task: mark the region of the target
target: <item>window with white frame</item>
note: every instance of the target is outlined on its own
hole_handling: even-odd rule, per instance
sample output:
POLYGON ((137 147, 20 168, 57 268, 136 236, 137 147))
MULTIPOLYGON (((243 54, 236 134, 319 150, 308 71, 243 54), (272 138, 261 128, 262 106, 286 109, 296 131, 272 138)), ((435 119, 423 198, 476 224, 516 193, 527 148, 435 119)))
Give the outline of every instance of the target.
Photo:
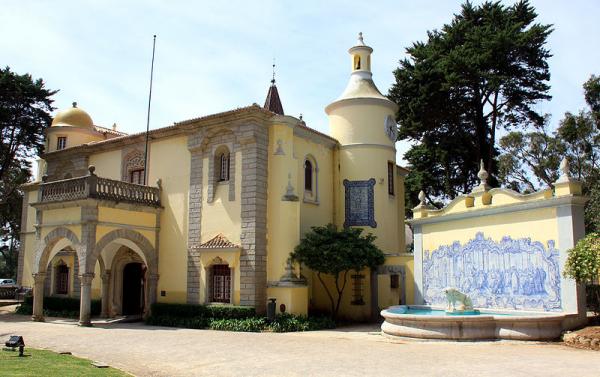
POLYGON ((67 137, 65 136, 60 136, 58 137, 57 138, 57 145, 56 149, 59 150, 65 149, 67 144, 67 137))

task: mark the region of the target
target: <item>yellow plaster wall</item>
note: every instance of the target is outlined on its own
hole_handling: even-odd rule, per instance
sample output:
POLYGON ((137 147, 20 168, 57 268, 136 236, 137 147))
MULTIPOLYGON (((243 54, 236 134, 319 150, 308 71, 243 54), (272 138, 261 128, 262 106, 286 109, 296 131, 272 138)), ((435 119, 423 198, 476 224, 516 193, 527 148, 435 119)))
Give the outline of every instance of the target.
POLYGON ((101 222, 130 225, 149 227, 155 227, 156 223, 156 215, 153 213, 127 210, 105 207, 99 207, 98 216, 98 221, 101 222))
POLYGON ((163 190, 161 200, 164 207, 160 214, 159 254, 158 302, 175 302, 182 303, 186 302, 187 292, 187 246, 190 161, 190 154, 187 148, 187 136, 182 136, 152 141, 150 150, 148 183, 152 185, 156 184, 157 179, 161 178, 163 190), (159 291, 166 291, 166 296, 161 296, 159 291))
POLYGON ((485 216, 479 216, 458 220, 422 225, 423 241, 423 252, 432 251, 443 245, 449 245, 456 241, 463 243, 474 238, 477 232, 482 232, 486 238, 491 238, 496 242, 501 241, 502 237, 509 235, 513 238, 530 238, 534 241, 538 241, 545 245, 550 240, 556 241, 559 248, 558 228, 556 220, 556 208, 541 208, 524 211, 485 216))
MULTIPOLYGON (((27 220, 26 224, 25 229, 21 230, 26 232, 35 231, 34 226, 36 222, 36 212, 35 208, 28 204, 27 210, 27 220)), ((28 197, 28 202, 29 204, 36 203, 38 199, 38 190, 34 190, 25 193, 28 197)))
POLYGON ((56 151, 58 137, 67 137, 67 142, 66 147, 68 148, 95 141, 105 140, 103 136, 90 131, 75 127, 68 127, 62 126, 60 127, 56 127, 49 129, 48 136, 48 152, 56 151))
POLYGON ((89 159, 89 164, 96 166, 95 174, 100 177, 112 179, 117 180, 121 180, 121 151, 122 150, 118 149, 100 153, 92 154, 89 159))
MULTIPOLYGON (((215 186, 214 197, 212 203, 203 202, 201 225, 201 242, 206 242, 221 233, 229 240, 236 244, 240 245, 241 225, 241 168, 242 164, 240 151, 235 154, 236 161, 235 184, 235 201, 229 201, 229 185, 217 182, 215 186)), ((208 169, 203 169, 203 199, 206 200, 208 193, 208 169)), ((208 158, 204 158, 204 166, 208 166, 208 158)))
MULTIPOLYGON (((362 226, 364 234, 371 233, 377 237, 376 243, 385 253, 396 253, 404 250, 403 232, 397 232, 403 225, 404 213, 398 213, 402 206, 398 201, 404 201, 404 197, 399 195, 403 193, 397 190, 400 185, 399 177, 396 177, 395 196, 388 195, 387 176, 387 162, 396 159, 393 151, 388 149, 367 147, 357 147, 353 148, 340 150, 340 180, 346 179, 351 180, 367 180, 373 177, 376 182, 374 186, 374 211, 377 227, 362 226)), ((337 205, 339 215, 337 219, 338 226, 343 226, 345 215, 345 189, 341 181, 339 185, 339 199, 337 205)))
POLYGON ((329 119, 331 136, 338 140, 341 145, 354 144, 370 144, 393 145, 385 133, 384 126, 385 118, 389 115, 395 117, 394 112, 387 107, 370 104, 361 104, 354 102, 350 105, 342 105, 335 109, 328 115, 329 119))
POLYGON ((285 305, 285 312, 292 314, 306 316, 308 315, 308 308, 307 304, 309 299, 308 294, 308 287, 271 287, 267 289, 267 297, 272 298, 276 298, 276 313, 280 313, 280 305, 285 305))

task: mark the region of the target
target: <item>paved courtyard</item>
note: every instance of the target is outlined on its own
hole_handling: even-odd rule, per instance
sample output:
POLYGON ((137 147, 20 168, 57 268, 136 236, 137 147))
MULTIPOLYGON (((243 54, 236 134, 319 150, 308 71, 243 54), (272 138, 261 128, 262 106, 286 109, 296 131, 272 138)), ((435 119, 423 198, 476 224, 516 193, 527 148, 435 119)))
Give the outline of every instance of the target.
POLYGON ((33 323, 23 316, 0 313, 0 341, 12 334, 23 335, 28 346, 59 351, 70 351, 75 355, 103 362, 138 376, 399 376, 546 376, 600 377, 600 352, 568 348, 558 343, 492 342, 460 343, 449 342, 393 341, 379 335, 376 327, 357 327, 328 331, 280 334, 268 333, 239 333, 153 327, 137 324, 120 324, 100 325, 90 328, 82 328, 70 323, 33 323))

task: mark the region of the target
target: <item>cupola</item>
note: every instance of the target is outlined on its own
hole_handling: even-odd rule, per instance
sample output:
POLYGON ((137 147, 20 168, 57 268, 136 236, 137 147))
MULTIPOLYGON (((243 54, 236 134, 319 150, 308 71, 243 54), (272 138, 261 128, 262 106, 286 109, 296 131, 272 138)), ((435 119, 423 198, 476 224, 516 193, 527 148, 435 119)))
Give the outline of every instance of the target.
POLYGON ((77 102, 73 102, 72 107, 61 111, 57 113, 52 122, 51 126, 54 127, 62 126, 73 127, 88 129, 94 129, 93 121, 89 114, 77 106, 77 102))

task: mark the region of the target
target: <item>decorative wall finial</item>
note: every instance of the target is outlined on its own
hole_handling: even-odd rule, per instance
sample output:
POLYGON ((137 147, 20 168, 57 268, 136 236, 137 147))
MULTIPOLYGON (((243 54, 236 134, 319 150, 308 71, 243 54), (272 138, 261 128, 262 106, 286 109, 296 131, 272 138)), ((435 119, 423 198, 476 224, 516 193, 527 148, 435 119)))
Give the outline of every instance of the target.
POLYGON ((77 108, 77 102, 73 101, 75 102, 72 102, 72 106, 73 108, 77 108))
POLYGON ((561 178, 563 177, 568 178, 570 177, 570 171, 569 162, 567 158, 568 157, 564 157, 561 162, 560 164, 561 178))
POLYGON ((481 159, 480 162, 480 169, 477 175, 480 180, 480 184, 483 185, 487 185, 487 181, 489 176, 488 172, 486 171, 483 159, 481 159))
POLYGON ((420 202, 420 205, 423 206, 426 204, 426 196, 423 190, 421 190, 418 195, 418 198, 420 202))
POLYGON ((96 167, 93 165, 89 165, 88 167, 89 175, 92 176, 96 174, 94 174, 96 167))

